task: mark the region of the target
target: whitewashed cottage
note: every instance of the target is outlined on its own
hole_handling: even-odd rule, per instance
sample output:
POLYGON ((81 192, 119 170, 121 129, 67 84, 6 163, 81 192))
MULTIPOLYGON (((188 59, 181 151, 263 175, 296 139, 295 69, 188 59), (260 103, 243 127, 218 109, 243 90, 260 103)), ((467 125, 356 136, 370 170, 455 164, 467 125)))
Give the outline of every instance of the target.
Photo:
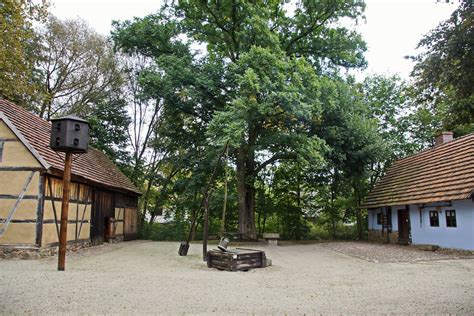
POLYGON ((369 194, 362 206, 368 209, 368 217, 369 239, 408 244, 436 245, 441 247, 474 250, 474 133, 453 140, 453 132, 444 132, 436 138, 434 147, 397 161, 391 166, 369 194))

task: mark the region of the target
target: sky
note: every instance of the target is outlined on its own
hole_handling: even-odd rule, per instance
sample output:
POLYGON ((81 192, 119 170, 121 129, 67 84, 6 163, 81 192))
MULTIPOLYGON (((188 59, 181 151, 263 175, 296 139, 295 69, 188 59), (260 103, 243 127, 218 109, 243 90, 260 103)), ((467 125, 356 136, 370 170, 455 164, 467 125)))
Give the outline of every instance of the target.
MULTIPOLYGON (((433 0, 366 0, 367 7, 365 13, 366 19, 353 26, 360 32, 367 43, 368 49, 365 55, 369 65, 365 70, 356 72, 356 78, 360 79, 367 75, 376 73, 389 75, 398 74, 403 78, 408 79, 413 65, 405 56, 416 54, 416 46, 422 36, 434 28, 443 20, 447 19, 457 6, 458 2, 433 0)), ((159 8, 160 0, 52 0, 51 12, 59 18, 81 18, 88 22, 90 26, 103 35, 108 35, 111 29, 111 21, 116 20, 125 20, 144 16, 156 12, 159 8)))

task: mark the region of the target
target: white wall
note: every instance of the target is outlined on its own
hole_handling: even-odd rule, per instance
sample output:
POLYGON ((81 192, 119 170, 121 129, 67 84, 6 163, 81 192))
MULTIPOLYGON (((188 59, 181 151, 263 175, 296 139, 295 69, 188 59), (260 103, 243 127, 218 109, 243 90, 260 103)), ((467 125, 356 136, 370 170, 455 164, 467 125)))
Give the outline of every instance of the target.
POLYGON ((453 201, 451 206, 444 206, 440 207, 441 211, 439 214, 439 227, 430 227, 429 212, 438 209, 435 207, 423 208, 420 222, 420 213, 418 208, 414 205, 410 205, 410 215, 412 244, 433 244, 448 248, 454 248, 470 250, 474 250, 474 202, 471 199, 467 200, 453 201), (445 210, 456 210, 456 217, 457 227, 447 227, 445 210))
MULTIPOLYGON (((381 210, 384 208, 378 208, 373 210, 369 210, 368 215, 369 216, 368 221, 369 229, 380 230, 382 230, 382 225, 378 225, 377 222, 377 213, 379 213, 383 211, 385 212, 385 210, 381 210)), ((392 212, 391 216, 392 226, 392 231, 398 231, 398 210, 401 209, 405 209, 405 206, 392 206, 392 212)))

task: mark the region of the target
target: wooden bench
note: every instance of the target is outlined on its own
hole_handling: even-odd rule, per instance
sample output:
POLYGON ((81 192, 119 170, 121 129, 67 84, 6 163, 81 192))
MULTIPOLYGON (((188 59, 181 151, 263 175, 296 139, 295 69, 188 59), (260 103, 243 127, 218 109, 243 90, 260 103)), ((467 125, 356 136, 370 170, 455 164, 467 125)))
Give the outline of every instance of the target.
POLYGON ((267 241, 268 245, 272 245, 276 246, 278 245, 278 241, 280 238, 279 233, 264 233, 263 236, 263 238, 267 241))

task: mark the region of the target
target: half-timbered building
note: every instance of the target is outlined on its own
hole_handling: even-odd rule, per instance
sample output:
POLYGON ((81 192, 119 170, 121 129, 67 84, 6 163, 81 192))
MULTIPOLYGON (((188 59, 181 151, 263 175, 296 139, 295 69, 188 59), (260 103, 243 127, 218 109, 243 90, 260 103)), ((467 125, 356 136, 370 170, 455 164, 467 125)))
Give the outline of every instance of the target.
POLYGON ((453 132, 444 132, 436 138, 434 147, 411 156, 398 160, 391 166, 369 194, 363 205, 368 211, 369 238, 405 244, 434 245, 447 248, 455 248, 469 250, 474 250, 474 133, 453 140, 453 132))
MULTIPOLYGON (((0 249, 7 249, 53 249, 58 244, 62 191, 62 177, 64 161, 64 154, 53 151, 49 146, 51 124, 18 106, 0 98, 0 249)), ((73 161, 68 222, 68 243, 73 245, 84 244, 98 245, 106 241, 135 239, 137 234, 137 203, 140 192, 106 155, 97 149, 90 148, 86 154, 74 155, 73 161)))

